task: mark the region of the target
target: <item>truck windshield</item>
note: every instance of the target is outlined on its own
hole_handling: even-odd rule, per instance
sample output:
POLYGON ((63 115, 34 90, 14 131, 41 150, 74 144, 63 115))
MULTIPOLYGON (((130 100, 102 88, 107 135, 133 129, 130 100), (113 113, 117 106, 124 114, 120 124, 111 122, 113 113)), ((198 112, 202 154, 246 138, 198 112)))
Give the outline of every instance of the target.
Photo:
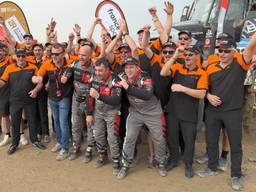
POLYGON ((209 14, 212 10, 210 10, 215 0, 195 0, 194 6, 193 6, 191 11, 190 20, 195 21, 199 21, 203 23, 206 23, 208 18, 209 14))
POLYGON ((229 6, 228 10, 226 14, 226 20, 232 20, 234 21, 243 19, 245 6, 246 6, 245 1, 241 0, 229 0, 229 6))

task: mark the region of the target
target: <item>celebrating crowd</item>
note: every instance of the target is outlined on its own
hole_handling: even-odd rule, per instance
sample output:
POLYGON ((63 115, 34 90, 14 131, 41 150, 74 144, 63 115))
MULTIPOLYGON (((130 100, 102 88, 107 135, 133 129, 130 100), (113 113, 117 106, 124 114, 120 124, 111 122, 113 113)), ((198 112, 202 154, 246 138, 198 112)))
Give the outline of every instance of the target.
MULTIPOLYGON (((256 33, 252 36, 245 50, 240 54, 236 49, 236 45, 232 36, 227 33, 219 33, 216 44, 216 53, 203 60, 200 49, 192 43, 192 34, 188 31, 179 31, 177 42, 173 42, 171 34, 174 7, 171 3, 165 2, 166 19, 164 24, 158 19, 156 7, 149 8, 149 13, 152 17, 153 24, 159 34, 157 38, 150 38, 151 25, 146 25, 137 32, 137 42, 129 35, 128 25, 124 20, 120 20, 120 29, 115 37, 111 37, 109 33, 102 28, 100 36, 101 42, 95 42, 93 36, 96 26, 101 27, 99 18, 96 18, 85 37, 80 37, 81 27, 77 24, 73 27, 73 32, 69 34, 67 42, 59 43, 56 31, 56 23, 53 18, 46 28, 46 43, 35 43, 32 34, 25 34, 23 44, 17 43, 9 34, 0 40, 0 111, 2 132, 5 134, 0 146, 6 145, 11 141, 7 154, 12 155, 18 150, 19 146, 29 144, 24 135, 24 118, 27 120, 30 141, 35 148, 42 150, 46 149, 45 143, 50 143, 49 118, 52 118, 52 125, 56 138, 56 145, 50 150, 57 153, 56 160, 61 161, 66 159, 73 160, 81 156, 83 141, 87 140, 83 160, 86 164, 93 159, 93 150, 97 150, 98 157, 96 161, 96 168, 101 167, 107 163, 109 158, 112 160, 113 173, 119 179, 123 179, 131 168, 136 166, 138 138, 142 128, 146 132, 149 148, 149 167, 157 167, 160 176, 165 177, 167 173, 179 165, 180 159, 184 160, 185 177, 190 178, 194 177, 193 164, 200 107, 199 102, 205 101, 204 110, 206 153, 198 162, 208 162, 207 169, 198 172, 198 176, 204 177, 217 175, 219 170, 226 170, 228 166, 227 155, 230 147, 231 161, 231 185, 233 189, 240 190, 242 173, 241 166, 243 157, 242 146, 244 87, 244 81, 253 61, 253 51, 256 44, 256 33), (226 144, 219 157, 219 137, 221 130, 226 144), (52 115, 48 115, 49 104, 52 115)), ((4 27, 4 19, 0 22, 4 27)))

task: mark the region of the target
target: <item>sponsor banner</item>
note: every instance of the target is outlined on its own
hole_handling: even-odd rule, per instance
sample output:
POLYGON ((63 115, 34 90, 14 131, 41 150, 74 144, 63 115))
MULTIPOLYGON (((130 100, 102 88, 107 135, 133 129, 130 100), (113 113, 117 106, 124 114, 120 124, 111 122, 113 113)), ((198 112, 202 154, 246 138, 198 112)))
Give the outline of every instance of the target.
POLYGON ((11 34, 15 39, 17 42, 21 43, 23 40, 23 36, 25 33, 25 32, 23 28, 18 20, 15 16, 13 16, 11 17, 6 20, 5 19, 5 24, 7 28, 11 34))
POLYGON ((119 22, 122 19, 126 20, 125 19, 124 15, 120 7, 114 2, 109 0, 105 0, 100 3, 96 9, 95 17, 102 19, 101 23, 102 27, 109 33, 110 33, 111 37, 115 36, 119 30, 120 29, 119 22))

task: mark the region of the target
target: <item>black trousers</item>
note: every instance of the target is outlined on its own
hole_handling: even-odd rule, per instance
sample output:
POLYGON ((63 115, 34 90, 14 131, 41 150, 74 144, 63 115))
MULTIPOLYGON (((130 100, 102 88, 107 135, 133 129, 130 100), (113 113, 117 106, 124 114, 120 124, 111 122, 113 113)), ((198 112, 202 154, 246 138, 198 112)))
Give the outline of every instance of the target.
POLYGON ((186 165, 192 165, 193 161, 194 152, 196 135, 197 130, 196 127, 197 123, 196 122, 192 122, 184 121, 179 119, 174 115, 168 112, 167 117, 167 132, 168 146, 170 154, 170 160, 175 161, 173 162, 178 162, 179 154, 179 134, 180 130, 183 136, 185 146, 184 151, 184 161, 186 165))
POLYGON ((231 177, 241 177, 241 171, 242 155, 243 155, 241 142, 242 138, 242 109, 236 110, 221 112, 206 110, 205 112, 206 134, 207 149, 209 158, 207 167, 216 172, 218 163, 219 155, 219 138, 222 127, 226 128, 229 141, 231 150, 231 177))
POLYGON ((22 111, 24 108, 25 113, 27 116, 29 131, 29 136, 32 143, 38 141, 37 136, 38 121, 37 118, 37 104, 36 102, 32 102, 32 103, 24 105, 19 104, 15 103, 11 103, 10 108, 11 121, 12 129, 12 145, 17 146, 19 145, 20 137, 20 125, 22 117, 22 111))
POLYGON ((39 127, 38 131, 38 134, 43 135, 41 134, 45 135, 49 135, 49 130, 48 115, 47 96, 45 97, 39 97, 37 101, 38 117, 40 123, 39 124, 38 129, 39 127))

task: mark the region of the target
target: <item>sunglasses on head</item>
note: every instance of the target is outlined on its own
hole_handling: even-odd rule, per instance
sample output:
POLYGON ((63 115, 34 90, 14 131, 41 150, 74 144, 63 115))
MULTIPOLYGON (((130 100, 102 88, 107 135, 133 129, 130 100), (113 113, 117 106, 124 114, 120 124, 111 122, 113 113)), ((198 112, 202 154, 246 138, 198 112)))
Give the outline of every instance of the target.
POLYGON ((187 37, 179 37, 179 40, 189 40, 189 38, 187 37))
POLYGON ((172 50, 168 51, 165 50, 161 52, 164 54, 168 54, 167 53, 171 55, 174 54, 175 51, 172 50))
POLYGON ((188 53, 190 54, 184 54, 185 57, 189 56, 190 57, 194 55, 193 53, 188 53))
POLYGON ((15 56, 17 56, 17 58, 25 58, 27 56, 24 54, 20 54, 15 56))
POLYGON ((64 52, 59 52, 61 53, 51 53, 51 56, 58 56, 62 54, 64 52))
POLYGON ((220 53, 224 53, 222 52, 227 53, 229 53, 233 50, 228 49, 222 50, 224 49, 218 49, 219 54, 220 53))

